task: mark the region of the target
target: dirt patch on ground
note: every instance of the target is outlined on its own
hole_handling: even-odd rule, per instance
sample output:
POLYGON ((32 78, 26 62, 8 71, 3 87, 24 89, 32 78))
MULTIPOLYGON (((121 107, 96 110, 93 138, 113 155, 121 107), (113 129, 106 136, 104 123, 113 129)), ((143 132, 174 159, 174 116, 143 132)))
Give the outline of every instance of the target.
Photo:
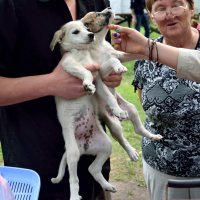
POLYGON ((137 183, 131 181, 129 182, 125 182, 111 181, 113 180, 109 181, 114 185, 116 186, 117 192, 113 194, 112 195, 112 200, 146 200, 148 199, 147 194, 146 188, 138 185, 137 183))

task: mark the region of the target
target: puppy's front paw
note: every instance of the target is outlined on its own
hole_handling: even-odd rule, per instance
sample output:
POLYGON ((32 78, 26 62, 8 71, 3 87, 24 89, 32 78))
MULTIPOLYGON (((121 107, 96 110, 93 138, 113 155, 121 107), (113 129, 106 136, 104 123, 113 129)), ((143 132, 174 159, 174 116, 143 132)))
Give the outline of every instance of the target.
POLYGON ((120 63, 121 64, 119 64, 115 66, 114 67, 114 71, 117 73, 122 73, 127 71, 127 68, 120 63))
POLYGON ((164 138, 163 137, 163 136, 159 134, 155 135, 152 134, 151 138, 150 139, 154 141, 158 141, 164 138))
POLYGON ((86 80, 86 81, 83 82, 83 86, 85 93, 89 95, 93 95, 94 94, 96 90, 94 84, 91 82, 86 80))
POLYGON ((139 155, 137 151, 133 148, 130 148, 127 152, 129 156, 129 157, 131 160, 132 161, 137 161, 139 157, 139 155))
POLYGON ((106 107, 106 109, 110 116, 114 116, 112 115, 116 116, 119 120, 124 120, 129 118, 128 113, 127 111, 123 111, 119 106, 113 107, 114 106, 110 107, 108 104, 106 107))
POLYGON ((124 111, 120 109, 113 109, 112 112, 119 120, 123 120, 128 119, 128 115, 127 111, 124 111))

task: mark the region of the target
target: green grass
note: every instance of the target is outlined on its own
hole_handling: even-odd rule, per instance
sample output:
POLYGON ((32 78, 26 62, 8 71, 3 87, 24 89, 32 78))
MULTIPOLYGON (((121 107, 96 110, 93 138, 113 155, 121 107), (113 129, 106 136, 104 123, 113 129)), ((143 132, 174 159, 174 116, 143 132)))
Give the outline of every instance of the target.
MULTIPOLYGON (((124 132, 124 135, 130 143, 137 151, 139 154, 139 160, 135 162, 131 161, 130 160, 127 154, 115 140, 113 138, 113 152, 111 158, 111 179, 119 181, 137 181, 138 185, 144 186, 145 185, 142 173, 141 148, 141 136, 134 133, 133 124, 128 121, 123 121, 122 124, 124 132)), ((131 84, 133 79, 133 71, 134 61, 130 61, 132 62, 124 63, 124 65, 128 68, 128 72, 125 73, 123 77, 122 83, 116 90, 127 100, 135 105, 139 113, 142 120, 143 122, 145 119, 145 115, 139 100, 138 95, 134 92, 134 88, 131 84)))

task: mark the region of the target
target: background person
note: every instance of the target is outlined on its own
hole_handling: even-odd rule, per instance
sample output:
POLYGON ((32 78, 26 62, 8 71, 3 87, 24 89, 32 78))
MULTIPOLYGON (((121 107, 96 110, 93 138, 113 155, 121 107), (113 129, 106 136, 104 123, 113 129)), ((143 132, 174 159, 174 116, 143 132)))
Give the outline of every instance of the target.
POLYGON ((196 20, 192 19, 191 24, 192 27, 197 28, 198 24, 198 22, 196 20))
MULTIPOLYGON (((97 1, 69 0, 2 0, 0 4, 0 91, 0 137, 2 148, 4 163, 5 165, 32 169, 38 172, 41 178, 41 185, 40 200, 69 200, 69 180, 68 172, 62 182, 58 184, 51 184, 51 178, 56 176, 60 161, 64 151, 64 143, 60 125, 57 118, 54 96, 59 96, 68 99, 75 99, 85 94, 80 80, 63 71, 60 62, 61 57, 59 45, 52 53, 49 46, 55 32, 64 24, 72 20, 79 19, 85 15, 88 11, 100 11, 109 6, 109 2, 102 0, 97 1)), ((93 156, 84 156, 79 159, 78 172, 80 187, 80 194, 84 200, 102 200, 106 199, 103 191, 88 172, 88 167, 93 160, 93 156)), ((106 84, 113 87, 120 83, 121 76, 114 74, 106 80, 106 84)), ((110 168, 109 161, 103 166, 103 174, 108 180, 110 168)), ((98 70, 98 66, 88 63, 87 68, 92 71, 98 70)))
POLYGON ((131 0, 130 5, 130 7, 132 11, 132 20, 136 29, 136 30, 140 31, 142 25, 144 28, 145 32, 145 36, 148 37, 149 37, 150 33, 149 20, 146 9, 145 8, 145 0, 131 0))

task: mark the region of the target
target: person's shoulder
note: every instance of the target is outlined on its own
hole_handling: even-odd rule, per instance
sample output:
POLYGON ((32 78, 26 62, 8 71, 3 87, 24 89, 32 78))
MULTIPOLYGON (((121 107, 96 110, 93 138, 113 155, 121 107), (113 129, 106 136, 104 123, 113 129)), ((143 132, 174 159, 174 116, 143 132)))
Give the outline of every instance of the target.
POLYGON ((111 1, 107 0, 102 1, 105 2, 105 6, 108 7, 110 6, 110 2, 111 1))
POLYGON ((13 0, 0 0, 0 8, 4 8, 5 10, 6 6, 10 6, 13 5, 13 0))
POLYGON ((27 0, 29 1, 25 0, 9 0, 12 4, 12 5, 16 7, 17 6, 18 7, 19 6, 23 8, 25 8, 25 6, 31 6, 32 2, 37 2, 37 0, 27 0))
POLYGON ((98 6, 102 5, 104 7, 102 8, 110 7, 110 0, 100 0, 101 2, 100 3, 96 3, 96 6, 98 6))

